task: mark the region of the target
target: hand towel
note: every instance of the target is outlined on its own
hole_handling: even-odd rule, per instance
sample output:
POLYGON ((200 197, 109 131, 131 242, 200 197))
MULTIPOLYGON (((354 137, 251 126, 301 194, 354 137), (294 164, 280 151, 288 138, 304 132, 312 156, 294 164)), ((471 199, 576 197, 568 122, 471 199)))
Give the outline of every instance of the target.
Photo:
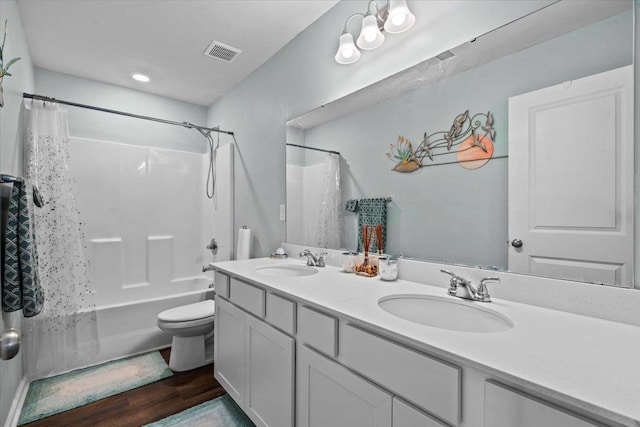
POLYGON ((22 309, 24 317, 32 317, 38 314, 42 310, 44 302, 44 295, 37 276, 37 256, 30 212, 30 203, 33 199, 28 195, 29 191, 25 182, 21 180, 14 182, 9 202, 5 240, 4 273, 2 288, 2 309, 6 312, 12 312, 22 309))
POLYGON ((386 243, 387 217, 387 198, 367 198, 358 200, 358 251, 363 252, 362 237, 362 225, 373 226, 378 224, 382 224, 382 242, 377 242, 375 236, 375 232, 373 233, 374 237, 371 241, 369 251, 373 253, 379 249, 383 249, 386 243))

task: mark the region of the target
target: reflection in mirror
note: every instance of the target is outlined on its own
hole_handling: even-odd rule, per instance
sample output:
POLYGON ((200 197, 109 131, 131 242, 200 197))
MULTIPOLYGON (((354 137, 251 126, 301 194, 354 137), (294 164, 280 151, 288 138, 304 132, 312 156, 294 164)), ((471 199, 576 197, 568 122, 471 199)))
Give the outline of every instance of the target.
POLYGON ((357 103, 346 97, 287 122, 287 143, 340 152, 341 222, 333 223, 341 228, 339 244, 318 245, 321 169, 325 153, 287 146, 287 240, 292 243, 355 250, 358 245, 358 213, 345 210, 346 201, 366 198, 393 197, 387 208, 385 252, 418 259, 629 287, 633 287, 633 13, 631 1, 603 1, 583 2, 561 1, 455 48, 448 59, 434 58, 356 93, 357 103), (491 112, 495 133, 493 158, 478 169, 469 170, 456 163, 426 159, 422 167, 410 173, 398 173, 385 154, 401 135, 417 146, 426 134, 449 129, 455 117, 468 109, 472 114, 491 112))
POLYGON ((342 205, 340 164, 342 160, 339 152, 304 146, 291 143, 287 143, 287 219, 287 232, 291 241, 306 242, 307 245, 331 248, 342 248, 341 236, 342 228, 342 205))

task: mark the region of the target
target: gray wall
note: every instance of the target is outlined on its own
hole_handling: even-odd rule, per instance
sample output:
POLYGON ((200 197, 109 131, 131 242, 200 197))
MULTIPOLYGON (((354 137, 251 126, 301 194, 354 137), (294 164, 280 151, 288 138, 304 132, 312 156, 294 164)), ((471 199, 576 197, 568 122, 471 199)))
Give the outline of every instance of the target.
MULTIPOLYGON (((35 68, 35 90, 37 94, 74 102, 141 115, 150 116, 180 122, 189 122, 199 125, 206 125, 206 108, 201 106, 117 86, 42 69, 35 68)), ((69 131, 72 136, 126 143, 136 145, 150 145, 156 147, 198 152, 206 152, 206 141, 196 130, 80 108, 65 106, 68 111, 69 131)))
MULTIPOLYGON (((623 13, 468 71, 433 85, 429 85, 358 112, 329 122, 306 131, 305 145, 341 152, 344 162, 342 169, 343 196, 345 200, 353 198, 393 196, 393 201, 389 206, 387 251, 392 254, 436 261, 507 269, 507 208, 507 158, 494 159, 479 169, 467 170, 456 164, 426 167, 407 175, 390 170, 396 164, 384 156, 399 134, 409 138, 416 149, 424 132, 447 131, 456 116, 469 108, 471 114, 492 112, 496 133, 494 157, 508 154, 508 97, 628 65, 633 62, 633 11, 623 13)), ((355 249, 357 240, 357 216, 346 213, 343 243, 347 249, 355 249)), ((455 155, 443 156, 442 161, 455 161, 455 155)), ((426 158, 424 165, 432 163, 426 158)))
MULTIPOLYGON (((22 59, 14 64, 10 70, 12 76, 3 78, 4 97, 5 105, 0 110, 0 172, 15 175, 22 175, 22 137, 20 117, 22 98, 22 93, 32 91, 34 87, 33 67, 20 15, 15 0, 1 0, 0 5, 0 28, 4 31, 4 21, 8 19, 9 27, 5 47, 5 58, 21 57, 22 59)), ((23 376, 23 365, 22 361, 23 349, 20 354, 10 361, 0 361, 0 425, 4 425, 19 384, 23 376)), ((21 312, 7 314, 3 312, 0 318, 0 331, 12 327, 20 329, 21 312)))
POLYGON ((340 2, 293 40, 240 84, 212 105, 209 110, 208 123, 235 131, 237 140, 237 155, 235 165, 235 229, 247 224, 255 233, 253 256, 268 256, 285 238, 285 224, 279 221, 279 204, 285 203, 285 122, 290 119, 420 62, 522 15, 525 8, 531 10, 543 2, 462 2, 456 5, 468 12, 471 7, 474 13, 463 13, 459 10, 434 18, 435 14, 429 14, 429 9, 441 7, 441 2, 409 2, 419 19, 429 24, 422 30, 415 29, 402 34, 390 35, 382 46, 374 51, 364 52, 358 62, 348 66, 338 64, 333 60, 346 19, 352 14, 366 10, 367 0, 340 2), (459 23, 454 28, 448 22, 459 23))

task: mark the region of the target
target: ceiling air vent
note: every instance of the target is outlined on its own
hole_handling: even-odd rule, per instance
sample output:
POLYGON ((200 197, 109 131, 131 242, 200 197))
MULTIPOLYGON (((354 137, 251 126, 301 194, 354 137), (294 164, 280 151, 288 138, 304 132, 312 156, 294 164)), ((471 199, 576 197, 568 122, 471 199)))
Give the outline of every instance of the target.
POLYGON ((206 49, 203 54, 206 56, 230 63, 234 61, 237 56, 241 53, 241 50, 232 47, 214 40, 206 49))

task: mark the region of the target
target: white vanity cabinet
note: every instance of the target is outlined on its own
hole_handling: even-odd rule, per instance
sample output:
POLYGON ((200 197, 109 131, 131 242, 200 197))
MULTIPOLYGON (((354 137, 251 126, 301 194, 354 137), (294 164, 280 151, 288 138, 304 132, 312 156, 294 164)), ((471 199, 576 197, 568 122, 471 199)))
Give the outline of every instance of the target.
MULTIPOLYGON (((552 395, 542 389, 520 384, 518 378, 449 352, 442 352, 437 346, 412 342, 389 330, 338 309, 324 300, 321 304, 299 295, 293 286, 287 287, 272 280, 262 286, 256 277, 216 272, 216 281, 222 284, 216 300, 215 346, 214 376, 257 426, 280 427, 582 427, 636 425, 611 421, 611 414, 601 412, 596 408, 585 408, 581 401, 565 396, 552 395)), ((311 283, 299 281, 300 290, 311 283)))
POLYGON ((319 353, 303 345, 299 345, 297 363, 298 380, 297 409, 298 427, 392 427, 392 396, 319 353))
POLYGON ((290 427, 294 425, 294 399, 295 339, 289 336, 248 312, 265 315, 265 291, 255 286, 238 281, 232 278, 229 296, 234 301, 234 289, 237 293, 237 306, 222 298, 216 298, 215 348, 214 376, 234 400, 257 426, 282 427, 290 427))
POLYGON ((338 359, 342 364, 367 377, 398 395, 454 426, 460 425, 461 418, 462 368, 420 352, 367 331, 347 322, 340 322, 339 335, 339 354, 338 359))
POLYGON ((239 309, 220 298, 216 298, 214 344, 214 376, 234 400, 242 407, 244 402, 245 391, 245 324, 246 314, 239 309))
POLYGON ((246 355, 245 359, 246 377, 245 411, 257 426, 285 427, 294 425, 294 362, 295 340, 262 321, 247 315, 246 342, 246 355))
POLYGON ((461 368, 436 359, 380 337, 322 311, 302 305, 298 311, 297 408, 298 427, 344 426, 409 427, 415 426, 443 427, 447 425, 413 407, 401 399, 408 399, 446 421, 451 425, 459 425, 460 415, 461 368))

